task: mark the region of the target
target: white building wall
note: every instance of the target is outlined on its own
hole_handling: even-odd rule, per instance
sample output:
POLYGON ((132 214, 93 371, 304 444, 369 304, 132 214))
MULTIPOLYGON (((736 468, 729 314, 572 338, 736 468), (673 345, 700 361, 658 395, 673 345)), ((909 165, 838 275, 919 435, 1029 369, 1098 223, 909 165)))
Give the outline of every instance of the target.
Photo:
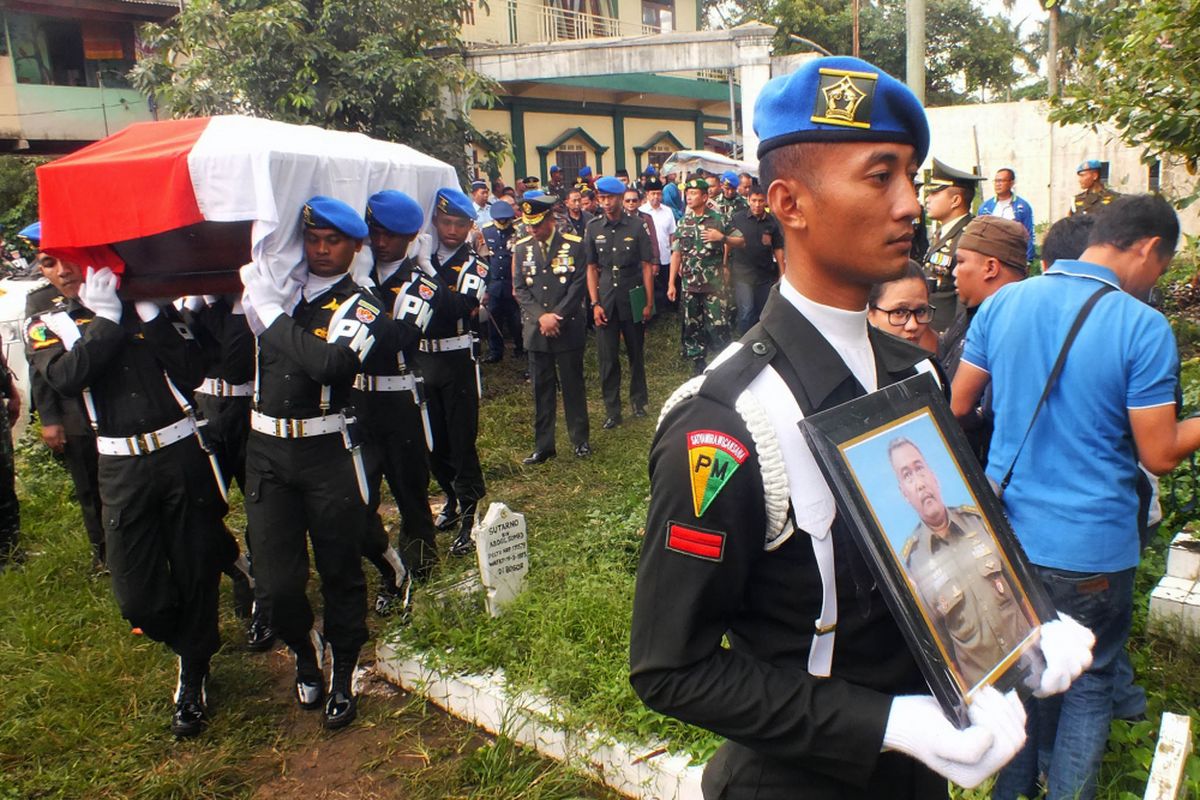
MULTIPOLYGON (((1142 149, 1125 146, 1114 129, 1102 126, 1095 132, 1081 126, 1060 126, 1048 122, 1046 104, 1033 101, 1015 102, 942 107, 927 109, 931 130, 930 155, 951 166, 968 171, 978 163, 986 180, 982 185, 982 197, 993 195, 991 178, 1001 167, 1011 167, 1017 174, 1016 192, 1032 204, 1036 223, 1052 222, 1066 215, 1079 188, 1074 169, 1089 157, 1111 162, 1109 186, 1122 194, 1148 191, 1149 167, 1141 162, 1142 149)), ((1188 194, 1195 181, 1179 164, 1163 164, 1161 181, 1162 191, 1170 197, 1188 194)), ((1180 213, 1183 229, 1192 235, 1200 232, 1200 203, 1180 213)))

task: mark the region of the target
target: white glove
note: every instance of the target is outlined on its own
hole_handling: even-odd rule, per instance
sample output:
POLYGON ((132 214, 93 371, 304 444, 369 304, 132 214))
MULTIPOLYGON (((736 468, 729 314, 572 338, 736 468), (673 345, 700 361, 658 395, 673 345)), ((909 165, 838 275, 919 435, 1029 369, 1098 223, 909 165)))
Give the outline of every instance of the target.
POLYGON ((1060 612, 1057 619, 1043 624, 1041 628, 1040 646, 1046 663, 1038 689, 1033 693, 1038 697, 1046 697, 1066 691, 1074 680, 1092 664, 1092 649, 1095 643, 1095 638, 1092 632, 1069 616, 1060 612))
POLYGON ((149 322, 158 317, 161 310, 160 306, 156 303, 151 301, 136 301, 134 305, 137 313, 142 322, 149 322))
POLYGON ((206 307, 206 299, 202 296, 191 295, 180 298, 174 303, 179 310, 187 310, 193 313, 197 313, 206 307))
POLYGON ((284 313, 283 304, 286 300, 284 293, 269 276, 252 263, 242 267, 240 271, 241 280, 245 288, 244 299, 248 301, 265 330, 280 316, 284 313))
POLYGON ((1014 692, 1003 695, 989 685, 977 692, 967 711, 972 726, 959 731, 944 715, 936 700, 931 695, 894 697, 884 736, 884 749, 905 752, 949 780, 965 788, 974 788, 1009 762, 1025 743, 1025 709, 1014 692))
POLYGON ((245 311, 242 298, 240 295, 232 296, 231 310, 231 314, 236 315, 245 315, 245 311))
POLYGON ((116 292, 120 279, 107 267, 97 270, 89 266, 86 271, 84 283, 80 286, 79 301, 98 316, 119 324, 122 316, 122 303, 116 292))
POLYGON ((431 235, 427 233, 419 233, 410 244, 406 255, 416 262, 426 274, 433 275, 435 271, 432 264, 431 257, 433 250, 433 241, 431 235))

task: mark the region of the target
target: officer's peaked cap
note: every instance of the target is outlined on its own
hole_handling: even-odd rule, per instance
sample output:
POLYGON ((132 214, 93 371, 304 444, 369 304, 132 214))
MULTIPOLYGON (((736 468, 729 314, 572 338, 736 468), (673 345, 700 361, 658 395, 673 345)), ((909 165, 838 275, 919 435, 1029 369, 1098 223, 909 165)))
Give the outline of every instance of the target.
POLYGON ((470 183, 470 188, 473 192, 480 189, 487 189, 488 185, 486 181, 480 179, 476 179, 470 183))
POLYGON ((595 188, 598 193, 623 195, 628 187, 615 177, 607 176, 597 180, 595 184, 595 188))
POLYGON ((419 203, 405 193, 395 190, 384 190, 374 194, 368 199, 365 220, 369 226, 377 226, 398 235, 409 235, 417 233, 424 223, 424 212, 419 203))
POLYGON ((927 186, 930 193, 935 193, 951 186, 967 189, 973 188, 984 179, 983 176, 953 168, 935 158, 934 157, 927 186))
POLYGON ((798 142, 884 142, 908 144, 915 147, 917 162, 924 161, 928 151, 930 134, 924 110, 913 92, 900 81, 868 62, 853 57, 835 56, 811 60, 792 74, 771 79, 761 91, 754 109, 754 129, 760 140, 757 154, 760 159, 773 149, 798 142))
POLYGON ((345 202, 334 198, 319 195, 311 198, 305 203, 301 214, 303 226, 309 229, 317 228, 338 230, 348 237, 361 240, 368 236, 368 227, 362 216, 345 202))
POLYGON ((493 203, 489 206, 491 218, 494 220, 502 221, 514 219, 516 214, 511 204, 506 201, 498 201, 493 203))
POLYGON ((522 217, 524 222, 528 225, 538 225, 553 208, 557 201, 556 196, 538 193, 531 197, 527 194, 521 203, 522 217))
POLYGON ((442 188, 437 193, 435 200, 435 209, 445 215, 461 217, 474 221, 476 217, 476 209, 470 198, 460 190, 455 188, 442 188))

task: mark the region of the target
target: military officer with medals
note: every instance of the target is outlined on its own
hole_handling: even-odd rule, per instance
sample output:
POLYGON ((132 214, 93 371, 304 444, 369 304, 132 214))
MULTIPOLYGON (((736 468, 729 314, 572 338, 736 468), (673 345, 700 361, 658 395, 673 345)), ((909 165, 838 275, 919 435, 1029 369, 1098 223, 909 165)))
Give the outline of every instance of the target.
POLYGON ((888 444, 888 456, 902 494, 921 519, 901 550, 902 560, 917 589, 917 593, 966 689, 973 687, 1008 656, 1032 633, 1034 627, 1013 587, 1011 575, 980 512, 972 506, 946 507, 937 478, 916 443, 900 436, 888 444))
POLYGON ((82 397, 98 448, 98 479, 107 556, 113 591, 122 616, 147 636, 170 647, 180 659, 170 730, 179 737, 199 735, 207 721, 207 683, 211 657, 220 645, 217 602, 220 571, 229 538, 221 523, 227 508, 214 469, 198 437, 192 391, 203 379, 203 360, 199 344, 172 306, 149 301, 125 302, 117 294, 119 279, 109 268, 83 270, 75 263, 60 259, 58 273, 65 301, 29 319, 27 330, 31 368, 58 394, 67 398, 82 397))
POLYGON ((406 193, 386 189, 369 197, 365 214, 374 264, 370 274, 386 312, 400 327, 394 349, 376 345, 364 363, 363 371, 355 380, 355 404, 365 431, 363 450, 370 494, 365 555, 380 571, 381 580, 374 610, 383 616, 397 610, 405 614, 409 605, 409 578, 424 582, 438 562, 433 522, 428 499, 429 469, 424 384, 413 368, 416 343, 432 315, 440 284, 424 272, 415 258, 407 257, 425 221, 422 207, 406 193), (378 510, 382 480, 386 479, 401 516, 399 555, 392 546, 378 510))
MULTIPOLYGON (((41 342, 25 339, 26 357, 31 366, 29 373, 31 408, 37 411, 41 425, 41 441, 64 463, 72 480, 76 499, 80 506, 85 530, 91 546, 93 573, 106 574, 105 540, 98 477, 98 454, 95 441, 96 434, 89 423, 81 395, 65 396, 54 390, 42 375, 32 368, 34 349, 41 342)), ((31 319, 41 313, 65 309, 70 298, 77 297, 82 274, 77 266, 62 264, 59 259, 40 251, 40 223, 34 223, 20 232, 19 236, 27 241, 35 253, 35 262, 48 283, 31 291, 26 297, 25 318, 31 319)))
POLYGON ((457 189, 444 188, 437 192, 433 218, 437 238, 430 258, 432 277, 439 282, 438 300, 423 338, 419 342, 416 362, 425 382, 433 442, 430 462, 433 475, 445 493, 446 501, 434 524, 441 530, 459 529, 449 551, 452 556, 467 556, 475 550, 471 534, 477 504, 486 492, 476 444, 481 388, 478 361, 478 308, 486 293, 489 266, 472 251, 466 239, 473 223, 474 208, 469 198, 457 189))
POLYGON ((619 343, 624 338, 630 369, 630 399, 635 417, 645 416, 648 399, 644 362, 644 325, 652 317, 653 279, 652 248, 649 234, 641 218, 624 214, 622 204, 626 186, 614 177, 601 177, 595 185, 605 212, 589 222, 585 232, 585 257, 588 265, 587 284, 595 327, 603 396, 607 414, 602 428, 611 430, 622 423, 621 378, 619 343), (638 288, 644 291, 646 300, 636 317, 631 302, 631 292, 638 288))
MULTIPOLYGON (((866 302, 872 285, 904 274, 919 204, 911 180, 928 149, 929 131, 921 105, 905 85, 861 59, 826 56, 766 83, 753 110, 762 180, 785 239, 786 272, 767 300, 760 322, 704 376, 684 383, 666 402, 650 456, 650 500, 637 577, 631 635, 631 684, 647 706, 726 738, 704 769, 704 798, 926 800, 948 796, 947 779, 974 787, 998 769, 1024 744, 1024 711, 1018 698, 985 687, 971 699, 969 728, 962 732, 941 712, 820 471, 807 455, 797 420, 934 368, 927 352, 869 327, 866 302)), ((1043 642, 1054 638, 1054 622, 1043 626, 1043 642)))
POLYGON ((923 267, 930 290, 930 302, 936 309, 932 326, 939 332, 944 331, 955 317, 957 310, 957 301, 952 273, 957 263, 956 253, 959 239, 966 226, 973 217, 971 209, 978 184, 983 180, 982 176, 949 167, 935 158, 926 189, 925 209, 929 219, 937 223, 934 236, 926 252, 923 267))
POLYGON ((299 281, 290 277, 282 287, 256 263, 243 268, 244 297, 258 341, 256 386, 247 451, 245 506, 257 580, 269 598, 274 628, 296 657, 295 698, 303 709, 324 707, 323 724, 332 730, 349 724, 358 714, 352 683, 360 649, 367 639, 367 588, 361 564, 369 495, 361 451, 361 436, 351 403, 353 382, 374 347, 396 350, 394 329, 374 292, 356 284, 349 270, 369 231, 361 215, 342 201, 317 195, 302 206, 301 223, 306 271, 299 281), (323 636, 314 629, 314 613, 307 597, 310 541, 318 570, 324 607, 323 636), (323 658, 328 643, 333 661, 328 693, 324 685, 323 658))
POLYGON ((530 231, 530 237, 518 240, 514 246, 515 293, 523 314, 525 347, 529 353, 530 373, 535 403, 535 450, 523 463, 539 464, 555 456, 556 390, 561 386, 565 416, 575 455, 582 458, 590 455, 588 411, 583 366, 584 349, 586 344, 586 320, 582 303, 587 287, 586 261, 581 237, 558 232, 552 212, 557 199, 549 194, 526 198, 522 204, 523 220, 530 231))
POLYGON ((512 244, 516 236, 516 228, 513 222, 516 214, 511 204, 501 201, 493 204, 490 211, 490 220, 481 229, 488 255, 487 306, 489 320, 487 324, 488 331, 489 353, 484 363, 496 363, 503 359, 506 335, 512 338, 514 345, 514 357, 520 359, 524 354, 519 306, 513 295, 512 255, 512 244))
POLYGON ((1121 195, 1106 187, 1102 178, 1103 163, 1097 159, 1089 159, 1079 164, 1076 171, 1081 191, 1074 198, 1070 214, 1091 214, 1110 204, 1121 195))

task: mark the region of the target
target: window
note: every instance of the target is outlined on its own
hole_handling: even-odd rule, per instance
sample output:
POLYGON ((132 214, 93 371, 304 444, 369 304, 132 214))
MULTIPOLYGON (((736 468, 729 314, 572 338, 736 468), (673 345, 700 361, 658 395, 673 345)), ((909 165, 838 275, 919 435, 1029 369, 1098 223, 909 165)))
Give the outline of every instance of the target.
POLYGON ((675 152, 673 149, 665 145, 656 145, 648 152, 647 156, 649 164, 654 166, 659 171, 662 165, 671 154, 675 152))
POLYGON ((579 170, 586 164, 586 152, 580 145, 562 145, 555 153, 556 163, 562 171, 564 185, 569 187, 575 185, 578 181, 579 170))
POLYGON ((673 0, 642 0, 642 25, 644 30, 651 30, 661 32, 671 32, 673 28, 673 0))
POLYGON ((134 37, 132 24, 90 20, 80 20, 15 13, 6 14, 17 83, 65 86, 74 86, 128 88, 127 74, 134 64, 134 37))

